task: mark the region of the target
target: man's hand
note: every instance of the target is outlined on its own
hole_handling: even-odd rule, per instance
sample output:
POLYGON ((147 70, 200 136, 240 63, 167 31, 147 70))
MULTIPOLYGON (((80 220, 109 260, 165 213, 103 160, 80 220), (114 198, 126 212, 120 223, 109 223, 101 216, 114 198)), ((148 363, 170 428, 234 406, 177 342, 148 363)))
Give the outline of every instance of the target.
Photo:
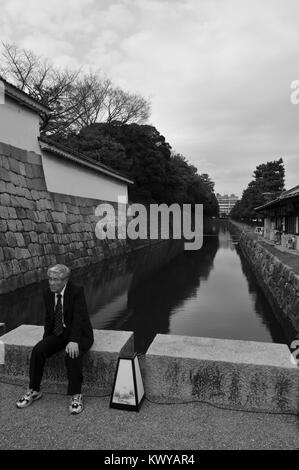
POLYGON ((75 358, 79 356, 79 348, 78 343, 74 342, 69 342, 66 347, 66 352, 71 358, 75 358))

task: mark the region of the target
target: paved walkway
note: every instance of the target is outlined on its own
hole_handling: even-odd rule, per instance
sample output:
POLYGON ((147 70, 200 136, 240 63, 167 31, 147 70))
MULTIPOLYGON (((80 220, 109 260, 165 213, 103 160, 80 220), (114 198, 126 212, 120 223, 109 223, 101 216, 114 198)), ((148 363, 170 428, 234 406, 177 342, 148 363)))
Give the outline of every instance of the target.
POLYGON ((0 449, 48 449, 135 450, 195 450, 208 449, 212 450, 229 449, 299 449, 299 426, 298 417, 294 416, 251 413, 218 409, 206 404, 196 403, 176 405, 159 405, 144 401, 139 412, 124 411, 109 408, 109 398, 85 397, 85 411, 77 416, 68 415, 68 397, 56 394, 44 394, 42 399, 23 410, 16 409, 15 403, 24 389, 17 386, 0 383, 1 417, 0 449))
POLYGON ((234 225, 238 227, 241 231, 244 230, 249 236, 254 238, 258 240, 260 244, 266 248, 270 252, 274 255, 282 262, 287 265, 299 276, 299 250, 291 250, 287 248, 280 245, 277 245, 273 242, 266 239, 262 236, 254 233, 254 227, 239 223, 240 222, 231 221, 234 225))
POLYGON ((298 276, 299 274, 299 253, 297 250, 293 251, 281 246, 273 244, 273 242, 271 242, 262 238, 263 239, 259 239, 260 244, 262 245, 275 256, 286 265, 290 267, 298 276))

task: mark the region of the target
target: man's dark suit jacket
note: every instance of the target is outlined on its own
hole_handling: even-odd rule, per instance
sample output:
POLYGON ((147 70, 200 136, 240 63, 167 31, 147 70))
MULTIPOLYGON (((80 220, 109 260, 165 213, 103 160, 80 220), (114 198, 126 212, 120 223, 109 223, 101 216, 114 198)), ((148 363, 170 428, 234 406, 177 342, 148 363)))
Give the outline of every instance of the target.
MULTIPOLYGON (((84 288, 75 285, 69 281, 68 282, 64 292, 63 305, 63 314, 66 327, 64 334, 67 341, 78 343, 81 349, 86 350, 90 348, 94 340, 93 331, 86 304, 84 292, 84 288)), ((54 323, 55 293, 48 288, 44 293, 44 300, 46 312, 45 319, 44 334, 43 339, 53 333, 54 323)))

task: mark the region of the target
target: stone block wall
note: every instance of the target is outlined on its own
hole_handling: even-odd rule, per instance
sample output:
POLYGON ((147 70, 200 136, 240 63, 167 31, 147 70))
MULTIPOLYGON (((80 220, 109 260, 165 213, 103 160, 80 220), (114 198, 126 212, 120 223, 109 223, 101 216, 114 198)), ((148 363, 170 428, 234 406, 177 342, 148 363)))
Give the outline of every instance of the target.
POLYGON ((293 270, 274 255, 264 246, 260 243, 255 235, 248 233, 242 233, 240 240, 240 246, 252 265, 253 269, 257 276, 268 290, 275 300, 284 314, 286 318, 294 328, 296 332, 299 332, 299 276, 293 270))
MULTIPOLYGON (((35 153, 19 149, 6 144, 0 143, 0 294, 2 294, 41 280, 45 278, 47 269, 52 263, 61 263, 66 264, 72 269, 98 262, 102 259, 129 251, 138 247, 138 242, 133 244, 125 240, 98 240, 95 234, 95 228, 99 218, 95 216, 95 209, 102 201, 79 197, 51 193, 47 191, 43 170, 41 156, 35 153)), ((141 242, 146 245, 147 240, 141 242)))

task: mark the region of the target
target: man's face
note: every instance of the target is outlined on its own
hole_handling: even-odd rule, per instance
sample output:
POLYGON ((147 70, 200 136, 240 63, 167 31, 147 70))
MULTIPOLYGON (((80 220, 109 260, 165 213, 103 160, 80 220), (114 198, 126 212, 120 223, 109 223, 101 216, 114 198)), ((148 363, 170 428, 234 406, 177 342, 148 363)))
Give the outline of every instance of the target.
POLYGON ((53 292, 61 292, 61 291, 66 283, 67 279, 68 278, 61 278, 58 273, 49 273, 48 276, 50 290, 53 292))

